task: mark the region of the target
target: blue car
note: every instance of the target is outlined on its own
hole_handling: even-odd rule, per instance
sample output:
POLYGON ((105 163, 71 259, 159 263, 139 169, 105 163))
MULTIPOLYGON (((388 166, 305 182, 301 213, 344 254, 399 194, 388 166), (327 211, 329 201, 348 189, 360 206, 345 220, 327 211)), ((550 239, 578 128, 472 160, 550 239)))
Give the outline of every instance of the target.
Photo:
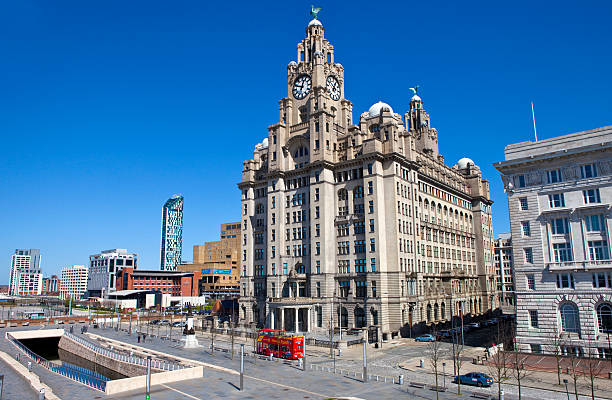
POLYGON ((436 339, 433 335, 429 334, 425 334, 415 338, 415 341, 420 342, 435 342, 436 340, 436 339))
POLYGON ((493 378, 483 373, 472 372, 464 375, 460 375, 459 377, 455 377, 453 382, 456 383, 458 378, 462 385, 469 385, 481 387, 490 387, 493 383, 493 378))

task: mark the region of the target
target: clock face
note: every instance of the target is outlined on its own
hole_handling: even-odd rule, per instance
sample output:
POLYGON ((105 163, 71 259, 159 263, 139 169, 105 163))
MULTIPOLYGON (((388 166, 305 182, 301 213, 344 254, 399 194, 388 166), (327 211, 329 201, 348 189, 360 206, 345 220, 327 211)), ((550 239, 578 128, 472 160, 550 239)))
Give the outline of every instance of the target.
POLYGON ((335 100, 339 100, 340 98, 340 85, 337 79, 333 76, 328 76, 326 82, 326 87, 329 92, 332 99, 335 100))
POLYGON ((292 91, 293 94, 296 99, 300 100, 306 97, 309 93, 311 89, 312 85, 312 78, 308 75, 300 75, 295 81, 292 91))

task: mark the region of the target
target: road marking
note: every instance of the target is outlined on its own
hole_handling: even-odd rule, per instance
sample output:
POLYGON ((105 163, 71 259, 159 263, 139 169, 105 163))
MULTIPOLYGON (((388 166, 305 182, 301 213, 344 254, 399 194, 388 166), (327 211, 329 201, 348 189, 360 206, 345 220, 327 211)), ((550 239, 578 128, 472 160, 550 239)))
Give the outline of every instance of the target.
POLYGON ((202 400, 202 399, 195 397, 189 394, 176 389, 164 384, 159 385, 169 389, 179 393, 185 396, 195 400, 202 400))

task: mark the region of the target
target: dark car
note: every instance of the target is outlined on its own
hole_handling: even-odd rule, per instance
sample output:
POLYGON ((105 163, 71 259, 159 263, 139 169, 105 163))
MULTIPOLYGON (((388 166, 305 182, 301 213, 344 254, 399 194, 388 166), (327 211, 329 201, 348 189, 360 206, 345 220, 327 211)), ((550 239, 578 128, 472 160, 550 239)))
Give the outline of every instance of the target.
POLYGON ((469 385, 481 387, 490 387, 493 383, 493 378, 483 373, 471 372, 454 378, 453 382, 457 384, 458 378, 462 385, 469 385))

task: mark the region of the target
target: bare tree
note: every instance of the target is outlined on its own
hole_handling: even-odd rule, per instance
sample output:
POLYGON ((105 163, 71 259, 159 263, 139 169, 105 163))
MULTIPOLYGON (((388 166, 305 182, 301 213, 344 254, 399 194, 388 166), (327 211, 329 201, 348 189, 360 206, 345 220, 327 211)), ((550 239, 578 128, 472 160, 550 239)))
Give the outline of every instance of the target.
POLYGON ((461 396, 461 380, 458 378, 461 374, 461 368, 463 363, 463 359, 462 355, 465 349, 464 350, 463 337, 460 343, 457 339, 457 343, 455 347, 454 360, 456 368, 456 372, 457 394, 461 396))
POLYGON ((234 352, 235 332, 234 334, 235 326, 235 319, 233 313, 232 314, 229 325, 230 327, 231 348, 231 357, 232 361, 234 357, 234 352))
POLYGON ((522 398, 522 382, 529 374, 531 372, 524 367, 527 365, 528 355, 519 352, 517 347, 516 338, 513 338, 513 351, 510 356, 510 366, 512 370, 512 373, 517 382, 518 392, 518 399, 521 400, 522 398))
POLYGON ((565 359, 567 363, 567 372, 571 379, 574 386, 575 399, 579 400, 579 396, 577 386, 580 379, 581 371, 580 365, 582 360, 579 357, 579 348, 573 345, 570 339, 565 339, 563 342, 564 353, 568 353, 565 359))
POLYGON ((558 327, 555 325, 553 328, 552 336, 548 338, 546 346, 546 353, 553 355, 555 359, 556 363, 557 375, 558 381, 558 385, 561 385, 561 376, 563 355, 561 351, 562 339, 558 327))
POLYGON ((592 340, 589 339, 589 346, 587 350, 586 359, 582 362, 583 367, 584 375, 591 392, 591 396, 592 400, 595 400, 595 381, 604 368, 604 362, 597 357, 597 350, 595 346, 593 346, 592 340))
MULTIPOLYGON (((445 352, 441 346, 441 342, 434 340, 433 342, 429 342, 427 349, 427 353, 429 360, 430 365, 435 376, 436 400, 439 400, 439 378, 438 380, 439 372, 439 365, 442 358, 445 354, 445 352)), ((437 336, 435 332, 431 334, 436 338, 437 336)))
POLYGON ((498 384, 498 398, 501 399, 502 383, 508 379, 509 367, 508 368, 509 357, 505 347, 507 340, 507 336, 505 326, 500 327, 501 323, 498 325, 498 329, 496 337, 497 348, 492 349, 492 353, 489 357, 489 370, 498 384))

